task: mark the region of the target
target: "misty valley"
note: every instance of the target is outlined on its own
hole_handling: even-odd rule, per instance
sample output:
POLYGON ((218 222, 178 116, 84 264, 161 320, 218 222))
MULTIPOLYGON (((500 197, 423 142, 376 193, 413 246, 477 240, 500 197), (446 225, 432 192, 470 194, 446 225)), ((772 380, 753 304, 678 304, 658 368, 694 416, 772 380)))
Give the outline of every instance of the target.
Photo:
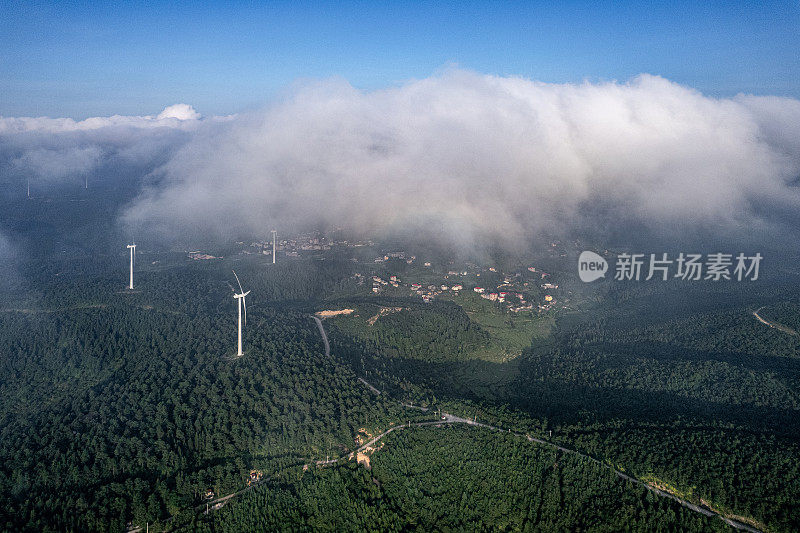
POLYGON ((181 250, 136 238, 136 257, 116 231, 103 229, 104 205, 122 201, 123 192, 92 197, 6 200, 3 223, 25 250, 5 257, 0 309, 0 401, 0 523, 5 530, 77 531, 376 530, 726 530, 793 531, 800 527, 800 418, 800 308, 797 270, 773 264, 754 282, 602 281, 589 285, 576 279, 577 255, 592 243, 556 241, 523 252, 470 256, 433 247, 360 239, 340 232, 276 235, 274 261, 272 236, 181 250), (237 356, 237 294, 247 292, 241 356, 237 356), (23 215, 34 222, 15 226, 23 215))

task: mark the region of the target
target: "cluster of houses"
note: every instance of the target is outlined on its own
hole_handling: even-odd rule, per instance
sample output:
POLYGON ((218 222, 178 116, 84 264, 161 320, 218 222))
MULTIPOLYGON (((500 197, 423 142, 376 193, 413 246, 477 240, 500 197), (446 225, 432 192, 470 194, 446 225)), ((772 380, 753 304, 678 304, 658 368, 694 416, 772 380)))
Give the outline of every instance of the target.
MULTIPOLYGON (((374 263, 381 263, 387 261, 391 259, 397 259, 404 260, 408 264, 412 264, 417 258, 413 255, 407 256, 405 252, 401 251, 396 252, 391 252, 386 254, 382 256, 379 256, 374 259, 374 263)), ((426 266, 430 265, 426 262, 426 266)))
POLYGON ((519 299, 521 303, 525 303, 524 296, 520 293, 496 292, 486 293, 484 288, 480 287, 476 287, 472 290, 481 294, 481 298, 483 298, 492 301, 504 302, 508 298, 510 294, 514 296, 519 299))
POLYGON ((532 266, 527 268, 528 271, 535 273, 539 273, 541 279, 544 279, 549 276, 549 274, 545 272, 536 269, 536 268, 532 266))
MULTIPOLYGON (((409 285, 412 292, 422 297, 425 302, 429 302, 435 297, 447 291, 451 291, 457 293, 463 289, 463 285, 457 284, 450 286, 444 284, 440 285, 429 285, 426 287, 418 283, 413 283, 409 285)), ((392 275, 387 281, 376 275, 372 277, 373 284, 372 289, 373 293, 380 293, 386 285, 398 288, 402 283, 398 276, 392 275)))
POLYGON ((375 293, 380 293, 382 289, 382 286, 390 285, 396 288, 400 286, 400 281, 398 277, 393 274, 388 281, 387 281, 376 275, 372 277, 373 283, 372 291, 375 293))
MULTIPOLYGON (((529 282, 518 279, 521 274, 515 276, 504 276, 501 283, 490 289, 479 286, 472 287, 473 291, 485 299, 492 302, 504 303, 507 310, 514 313, 534 310, 545 311, 551 309, 556 303, 554 297, 550 294, 544 295, 544 301, 538 304, 527 300, 523 292, 516 292, 529 287, 529 282)), ((444 293, 457 294, 464 290, 464 285, 451 278, 469 275, 467 271, 450 270, 445 277, 451 279, 452 284, 434 284, 424 285, 420 283, 403 283, 398 276, 392 275, 385 279, 378 275, 372 275, 372 293, 379 294, 390 287, 397 288, 408 287, 412 293, 420 297, 427 303, 444 293)), ((398 259, 405 260, 410 263, 417 259, 413 256, 406 256, 404 252, 393 252, 376 259, 381 260, 398 259)), ((539 286, 546 290, 553 290, 558 289, 558 284, 546 281, 539 286)), ((543 281, 549 274, 539 271, 534 267, 528 267, 529 271, 540 274, 543 281)), ((360 284, 370 279, 356 274, 360 284)), ((488 267, 488 271, 498 273, 494 267, 488 267)), ((431 263, 425 262, 426 267, 431 263)), ((480 272, 475 275, 480 276, 480 272)))
MULTIPOLYGON (((285 238, 277 242, 277 249, 281 250, 287 257, 299 257, 302 252, 312 252, 327 251, 337 247, 355 248, 367 246, 374 246, 374 242, 370 240, 360 241, 351 241, 344 239, 337 239, 314 232, 309 232, 285 238)), ((247 243, 243 241, 236 241, 237 245, 245 247, 240 253, 248 255, 257 254, 272 255, 272 239, 247 243)), ((380 262, 396 257, 405 258, 405 252, 393 252, 374 260, 380 262)))
MULTIPOLYGON (((372 278, 373 282, 372 291, 377 294, 382 292, 387 285, 396 288, 403 286, 408 286, 413 294, 420 296, 424 302, 428 303, 441 294, 448 292, 457 294, 465 288, 460 282, 450 285, 445 284, 437 285, 432 284, 425 286, 419 283, 404 284, 397 276, 393 275, 386 280, 375 274, 372 278)), ((494 302, 507 303, 509 312, 529 311, 534 309, 534 303, 526 301, 524 293, 498 290, 488 291, 485 287, 476 286, 472 290, 484 299, 494 302)), ((551 295, 545 295, 545 304, 537 306, 539 310, 549 310, 556 301, 551 295)), ((498 285, 497 289, 513 287, 513 280, 509 277, 505 277, 502 284, 498 285)), ((557 285, 550 283, 546 283, 541 286, 546 289, 558 289, 557 285)), ((447 275, 466 275, 466 273, 451 271, 447 275)))
POLYGON ((413 283, 409 285, 411 292, 419 296, 427 303, 437 296, 447 291, 451 291, 457 293, 463 289, 462 285, 458 284, 450 286, 444 284, 440 285, 432 285, 424 286, 418 283, 413 283))
POLYGON ((491 292, 487 293, 485 288, 481 287, 474 287, 473 291, 480 294, 481 298, 502 303, 506 302, 509 297, 513 298, 518 305, 509 305, 508 310, 511 312, 518 312, 533 309, 533 304, 526 301, 523 294, 517 292, 511 293, 506 291, 500 292, 491 292))

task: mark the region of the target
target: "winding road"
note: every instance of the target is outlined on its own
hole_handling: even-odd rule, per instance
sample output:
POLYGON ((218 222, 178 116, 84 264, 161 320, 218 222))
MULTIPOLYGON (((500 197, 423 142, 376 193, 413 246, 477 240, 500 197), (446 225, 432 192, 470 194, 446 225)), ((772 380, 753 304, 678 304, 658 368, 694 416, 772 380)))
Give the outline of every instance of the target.
POLYGON ((315 320, 324 343, 325 357, 331 357, 330 350, 330 346, 328 338, 323 326, 322 321, 318 316, 312 315, 312 318, 315 320))
MULTIPOLYGON (((734 528, 752 533, 763 533, 762 531, 740 521, 729 518, 707 507, 702 507, 656 487, 620 471, 604 462, 576 450, 564 447, 548 441, 534 437, 530 435, 503 429, 448 413, 441 412, 441 420, 409 423, 392 427, 373 438, 346 456, 334 459, 315 461, 316 465, 322 467, 331 466, 351 460, 360 452, 372 447, 392 432, 413 427, 435 426, 439 427, 451 424, 463 424, 511 434, 520 437, 525 438, 530 442, 546 446, 586 459, 611 470, 620 478, 641 486, 658 495, 675 501, 686 508, 709 517, 717 517, 734 528)), ((330 345, 321 320, 314 315, 325 346, 325 354, 330 358, 330 345)), ((374 392, 380 394, 379 390, 362 377, 357 378, 374 392)), ((403 407, 419 409, 426 412, 427 408, 408 405, 400 402, 403 407)), ((762 319, 754 312, 757 318, 762 319)))
MULTIPOLYGON (((643 487, 657 495, 674 500, 685 508, 709 517, 716 517, 734 528, 751 533, 763 533, 762 531, 740 521, 724 516, 713 510, 695 504, 622 472, 610 465, 583 453, 527 434, 501 428, 441 411, 439 420, 408 423, 391 427, 345 456, 333 459, 313 461, 317 467, 331 467, 352 460, 359 453, 372 447, 393 432, 416 427, 443 427, 447 425, 460 424, 506 433, 526 439, 530 442, 545 446, 586 459, 611 470, 620 478, 643 487)), ((229 500, 249 491, 270 480, 266 478, 243 489, 200 505, 195 508, 199 512, 219 509, 229 500)), ((312 316, 316 323, 324 344, 325 356, 331 357, 329 341, 321 319, 316 316, 312 316)), ((358 380, 376 394, 381 394, 380 390, 360 376, 358 380)), ((404 407, 427 412, 428 408, 398 402, 404 407)), ((776 327, 760 318, 758 314, 759 309, 753 313, 758 319, 772 327, 776 327)), ((139 528, 129 528, 129 533, 142 530, 139 528)), ((164 522, 171 522, 171 517, 164 522)))
POLYGON ((790 335, 797 336, 798 332, 788 327, 778 323, 772 322, 762 317, 759 313, 763 308, 763 306, 752 312, 753 316, 761 323, 790 335))

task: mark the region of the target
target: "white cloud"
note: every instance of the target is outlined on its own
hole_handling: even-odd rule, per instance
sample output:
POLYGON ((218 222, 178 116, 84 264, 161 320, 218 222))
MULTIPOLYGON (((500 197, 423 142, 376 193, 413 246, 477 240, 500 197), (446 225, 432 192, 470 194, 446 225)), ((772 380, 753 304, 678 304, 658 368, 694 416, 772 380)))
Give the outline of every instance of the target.
POLYGON ((180 120, 196 120, 202 117, 196 112, 192 106, 185 104, 176 104, 166 108, 158 115, 157 120, 161 120, 170 118, 174 118, 180 120))
POLYGON ((31 177, 34 188, 39 189, 76 176, 95 172, 104 180, 125 176, 145 172, 163 163, 176 148, 186 142, 194 132, 206 122, 225 121, 228 117, 213 117, 205 121, 187 104, 178 104, 167 108, 157 116, 126 116, 94 117, 79 121, 68 118, 26 117, 0 117, 0 172, 4 168, 21 183, 31 177), (113 168, 113 173, 103 170, 113 168))
MULTIPOLYGON (((186 119, 176 116, 179 112, 171 112, 164 116, 172 107, 168 107, 158 117, 148 116, 126 116, 116 115, 108 117, 93 117, 80 121, 69 118, 27 117, 0 117, 0 135, 6 136, 17 135, 35 132, 41 133, 60 134, 72 132, 88 132, 112 128, 122 129, 127 128, 143 129, 164 128, 170 128, 193 129, 196 125, 186 119)), ((192 107, 186 106, 193 112, 192 107)))
POLYGON ((788 184, 800 174, 799 148, 800 120, 797 100, 748 97, 716 99, 658 77, 643 74, 627 83, 546 84, 524 79, 487 76, 455 70, 436 77, 415 81, 401 87, 364 93, 339 80, 312 84, 261 111, 201 127, 164 167, 163 185, 144 193, 123 218, 170 233, 191 229, 199 234, 224 236, 233 228, 263 232, 265 227, 322 224, 386 233, 402 228, 466 244, 495 239, 510 245, 542 232, 556 233, 579 226, 613 228, 621 218, 654 231, 694 231, 698 228, 739 233, 773 224, 763 206, 784 210, 800 207, 798 190, 788 184))
POLYGON ((51 182, 92 171, 99 180, 153 173, 154 179, 121 218, 154 234, 227 238, 233 232, 263 233, 266 228, 338 226, 375 234, 401 231, 468 246, 492 240, 513 247, 537 235, 595 229, 600 236, 625 225, 655 232, 690 235, 708 232, 745 235, 787 224, 793 232, 798 230, 800 159, 800 101, 787 98, 745 96, 716 99, 656 76, 643 75, 624 83, 547 84, 520 78, 488 76, 454 69, 443 74, 385 90, 363 92, 338 79, 309 84, 258 111, 227 117, 202 118, 186 103, 170 106, 157 116, 111 116, 83 120, 0 117, 0 170, 51 182))

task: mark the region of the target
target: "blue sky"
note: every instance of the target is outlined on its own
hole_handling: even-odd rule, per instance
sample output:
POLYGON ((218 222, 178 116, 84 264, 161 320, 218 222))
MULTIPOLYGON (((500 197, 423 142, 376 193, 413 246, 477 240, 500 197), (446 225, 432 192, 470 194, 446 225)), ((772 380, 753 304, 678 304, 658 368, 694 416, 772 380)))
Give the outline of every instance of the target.
POLYGON ((71 116, 76 118, 115 114, 155 114, 167 105, 185 101, 204 114, 232 113, 261 104, 298 80, 338 76, 365 90, 400 84, 409 79, 427 77, 450 65, 490 74, 513 75, 549 82, 624 80, 643 72, 660 75, 718 97, 745 92, 800 97, 800 2, 766 3, 716 2, 671 2, 662 4, 614 2, 533 2, 268 2, 234 2, 200 5, 180 2, 112 3, 72 2, 0 2, 0 116, 71 116))

